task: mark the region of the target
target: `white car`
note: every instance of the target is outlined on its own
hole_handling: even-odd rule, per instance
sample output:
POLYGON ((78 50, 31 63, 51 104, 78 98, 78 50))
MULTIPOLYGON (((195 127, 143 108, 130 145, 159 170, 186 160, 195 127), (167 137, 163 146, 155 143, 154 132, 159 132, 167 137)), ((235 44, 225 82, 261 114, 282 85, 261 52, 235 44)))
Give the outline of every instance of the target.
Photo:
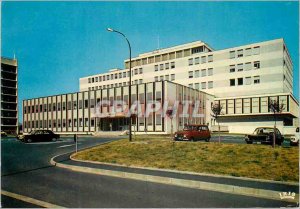
POLYGON ((299 144, 300 133, 299 132, 299 127, 297 127, 296 130, 296 132, 294 136, 291 136, 291 137, 290 141, 291 145, 295 145, 298 146, 299 144))

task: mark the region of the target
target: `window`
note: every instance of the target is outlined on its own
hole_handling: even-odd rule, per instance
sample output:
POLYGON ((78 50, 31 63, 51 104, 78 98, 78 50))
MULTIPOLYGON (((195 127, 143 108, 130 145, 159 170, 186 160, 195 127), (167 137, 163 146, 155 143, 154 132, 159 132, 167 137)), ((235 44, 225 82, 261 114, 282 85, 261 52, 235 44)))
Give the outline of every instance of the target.
POLYGON ((234 59, 235 57, 235 51, 231 51, 229 52, 230 54, 230 59, 234 59))
POLYGON ((213 62, 213 55, 208 55, 208 62, 213 62))
POLYGON ((195 78, 198 78, 200 76, 200 72, 201 71, 197 70, 195 72, 195 78))
POLYGON ((206 82, 201 82, 201 89, 206 89, 206 82))
POLYGON ((189 88, 193 88, 193 84, 189 84, 189 88))
POLYGON ((235 72, 235 65, 230 65, 230 73, 235 72))
POLYGON ((88 100, 85 100, 84 107, 84 108, 88 108, 88 100))
POLYGON ((239 64, 238 63, 237 68, 238 73, 239 71, 243 71, 243 64, 241 64, 243 63, 239 64))
POLYGON ((157 70, 158 72, 158 65, 156 65, 154 67, 156 72, 157 70))
POLYGON ((171 74, 171 81, 175 80, 175 74, 171 74))
POLYGON ((245 51, 245 56, 250 56, 251 54, 251 48, 246 48, 245 51))
POLYGON ((111 75, 111 80, 115 79, 114 78, 114 75, 112 73, 111 75))
POLYGON ((76 127, 77 127, 77 119, 73 119, 73 126, 76 127))
POLYGON ((256 47, 254 47, 253 50, 253 55, 257 55, 260 54, 260 47, 258 46, 256 47))
POLYGON ((95 99, 91 99, 90 102, 90 107, 93 108, 94 108, 95 104, 95 99))
POLYGON ((158 76, 155 76, 155 81, 158 81, 158 76))
POLYGON ((79 109, 82 109, 82 100, 79 100, 79 109))
POLYGON ((95 127, 94 126, 95 122, 94 124, 94 119, 91 119, 91 127, 95 127))
POLYGON ((165 75, 165 80, 169 80, 169 75, 165 75))
POLYGON ((245 83, 246 85, 250 85, 251 83, 251 77, 246 77, 245 79, 245 83))
POLYGON ((230 86, 235 86, 235 79, 230 79, 230 86))
POLYGON ((254 84, 259 84, 260 82, 260 76, 254 76, 254 84))
POLYGON ((175 67, 175 62, 171 62, 171 69, 174 69, 175 67))
POLYGON ((72 127, 72 120, 70 118, 68 121, 68 127, 72 127))
POLYGON ((122 73, 119 73, 119 78, 122 78, 122 73))
POLYGON ((123 72, 123 78, 126 78, 126 72, 123 72))
POLYGON ((201 63, 203 63, 201 64, 206 63, 206 57, 204 56, 201 57, 201 63))
POLYGON ((213 68, 209 68, 208 71, 208 76, 212 76, 213 74, 213 68))
POLYGON ((199 90, 199 83, 195 83, 195 89, 199 90))
POLYGON ((67 109, 70 110, 72 109, 71 105, 71 101, 68 101, 67 105, 67 109))
POLYGON ((86 127, 89 126, 89 122, 88 118, 85 118, 85 125, 86 127))
POLYGON ((201 72, 201 76, 204 77, 206 76, 206 69, 202 69, 201 72))
POLYGON ((193 58, 189 58, 191 59, 188 59, 188 65, 190 65, 188 66, 193 65, 193 58))
POLYGON ((160 70, 164 70, 164 64, 160 64, 160 70))
POLYGON ((116 72, 114 75, 114 79, 117 79, 118 78, 118 74, 116 72))
POLYGON ((139 74, 142 74, 143 72, 143 68, 139 68, 139 74))
POLYGON ((238 78, 237 81, 238 81, 238 85, 243 85, 243 78, 238 78))
POLYGON ((95 82, 98 82, 98 77, 95 77, 95 82))
POLYGON ((181 58, 183 55, 182 51, 177 51, 176 54, 176 58, 181 58))
POLYGON ((83 122, 82 118, 79 118, 79 127, 82 127, 83 126, 83 122))
POLYGON ((166 70, 169 69, 169 63, 165 63, 165 68, 166 70))
POLYGON ((260 61, 255 61, 254 64, 254 69, 260 69, 260 61))
POLYGON ((209 81, 208 84, 208 89, 212 89, 213 87, 213 81, 209 81))
POLYGON ((91 83, 91 78, 88 78, 88 83, 91 83))
POLYGON ((252 67, 251 62, 247 62, 246 64, 245 62, 245 69, 246 71, 251 70, 252 67))
POLYGON ((163 81, 163 76, 160 76, 160 81, 163 81))
POLYGON ((109 80, 109 75, 108 76, 107 74, 106 79, 109 80))
POLYGON ((103 81, 102 80, 102 77, 100 75, 99 77, 99 82, 103 81))
POLYGON ((139 79, 139 84, 142 84, 143 82, 143 80, 141 79, 139 79))
POLYGON ((62 104, 62 110, 66 110, 66 103, 64 101, 62 104))
POLYGON ((107 80, 105 78, 107 77, 103 76, 103 81, 107 80))
POLYGON ((237 52, 237 57, 243 57, 243 49, 239 50, 237 52))
POLYGON ((200 61, 199 57, 196 57, 195 60, 195 65, 199 64, 200 62, 200 61))
POLYGON ((189 78, 193 78, 193 71, 189 71, 189 78))
POLYGON ((134 74, 137 75, 138 73, 138 69, 134 69, 134 74))

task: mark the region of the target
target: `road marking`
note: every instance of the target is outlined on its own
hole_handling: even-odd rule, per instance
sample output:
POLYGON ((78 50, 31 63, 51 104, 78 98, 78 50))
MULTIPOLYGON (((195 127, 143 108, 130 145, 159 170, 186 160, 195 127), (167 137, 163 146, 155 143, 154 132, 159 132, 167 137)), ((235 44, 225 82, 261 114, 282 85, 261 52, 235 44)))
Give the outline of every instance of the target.
MULTIPOLYGON (((63 145, 56 148, 62 148, 71 146, 75 146, 75 144, 72 144, 68 145, 63 145)), ((80 144, 82 143, 78 143, 76 144, 80 144)))
POLYGON ((57 205, 46 202, 29 197, 28 197, 21 195, 13 193, 7 191, 1 190, 1 194, 5 195, 6 196, 26 202, 43 207, 48 208, 66 208, 58 205, 57 205))

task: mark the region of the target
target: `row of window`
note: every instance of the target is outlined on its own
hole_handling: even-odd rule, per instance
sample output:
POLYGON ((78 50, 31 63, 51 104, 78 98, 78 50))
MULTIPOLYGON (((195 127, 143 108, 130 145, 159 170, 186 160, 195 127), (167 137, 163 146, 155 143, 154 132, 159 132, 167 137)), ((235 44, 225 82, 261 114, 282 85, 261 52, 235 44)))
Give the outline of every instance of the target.
MULTIPOLYGON (((77 127, 77 124, 79 127, 83 127, 83 118, 79 118, 77 121, 77 119, 73 119, 73 123, 72 124, 72 119, 67 119, 69 120, 64 119, 60 120, 59 118, 56 122, 56 120, 49 120, 47 125, 47 120, 41 121, 43 120, 37 121, 25 121, 24 124, 24 128, 62 128, 66 128, 66 126, 71 127, 77 127)), ((89 118, 84 118, 84 122, 85 126, 89 126, 89 118)), ((91 124, 90 125, 92 128, 95 124, 95 120, 93 118, 91 119, 90 120, 91 124)))
POLYGON ((155 83, 157 81, 161 81, 165 80, 170 81, 174 81, 175 79, 175 74, 170 74, 172 75, 166 75, 156 76, 154 77, 155 83))
MULTIPOLYGON (((105 89, 107 88, 120 87, 129 85, 129 81, 127 82, 122 82, 113 84, 109 84, 101 86, 90 87, 87 89, 92 90, 105 89)), ((133 81, 132 80, 132 84, 141 84, 143 83, 143 79, 137 79, 133 81)))
POLYGON ((260 69, 260 61, 254 61, 253 63, 251 62, 244 63, 240 63, 236 65, 230 65, 229 67, 229 71, 230 73, 238 71, 239 72, 245 70, 245 71, 252 70, 252 65, 254 70, 259 69, 260 69))
MULTIPOLYGON (((188 64, 189 66, 194 65, 200 64, 200 57, 194 57, 196 58, 192 58, 188 59, 188 64)), ((213 55, 209 55, 207 56, 201 56, 201 64, 203 64, 207 62, 213 62, 213 55)))
POLYGON ((175 67, 175 62, 170 62, 172 63, 166 63, 158 65, 155 65, 154 68, 155 71, 163 70, 167 70, 171 68, 172 69, 176 68, 175 67))
MULTIPOLYGON (((207 69, 202 69, 201 72, 201 77, 205 77, 206 75, 211 76, 213 75, 213 68, 209 68, 207 69)), ((200 70, 196 70, 194 71, 189 71, 188 74, 188 78, 196 78, 200 77, 200 70)))
POLYGON ((257 47, 243 49, 235 50, 229 52, 229 58, 231 59, 238 58, 246 56, 256 55, 260 54, 260 48, 259 46, 255 46, 257 47))
MULTIPOLYGON (((24 108, 24 114, 29 113, 47 112, 56 111, 77 109, 77 106, 78 104, 78 109, 82 109, 82 108, 86 109, 90 107, 90 108, 94 108, 95 106, 95 99, 91 99, 90 101, 90 105, 88 99, 84 100, 84 104, 83 105, 83 100, 79 100, 77 104, 77 101, 70 102, 72 101, 65 102, 61 102, 50 104, 42 104, 38 105, 26 106, 24 108)), ((99 100, 101 99, 97 99, 97 102, 101 101, 99 100)))
POLYGON ((244 85, 248 85, 252 84, 252 81, 253 80, 253 84, 259 84, 260 82, 260 76, 254 76, 253 79, 252 78, 252 77, 239 78, 235 79, 230 79, 230 86, 234 86, 238 85, 236 86, 244 85))
POLYGON ((201 82, 201 86, 200 85, 200 83, 189 84, 189 87, 192 88, 199 90, 200 90, 200 87, 201 87, 202 91, 204 89, 212 89, 213 87, 213 81, 209 81, 207 82, 201 82))
MULTIPOLYGON (((162 54, 157 55, 139 59, 133 60, 132 61, 132 67, 138 66, 160 62, 170 60, 172 60, 176 58, 180 58, 189 56, 192 54, 194 54, 204 52, 208 52, 212 51, 205 46, 197 46, 197 47, 186 49, 181 50, 168 53, 162 54)), ((128 69, 129 67, 129 61, 126 61, 125 64, 125 68, 128 69)))

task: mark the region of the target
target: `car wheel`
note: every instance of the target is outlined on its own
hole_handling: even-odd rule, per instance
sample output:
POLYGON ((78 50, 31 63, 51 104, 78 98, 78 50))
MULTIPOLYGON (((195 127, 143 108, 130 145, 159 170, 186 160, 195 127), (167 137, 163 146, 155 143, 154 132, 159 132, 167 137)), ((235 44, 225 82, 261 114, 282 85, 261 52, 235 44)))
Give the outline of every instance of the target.
POLYGON ((192 138, 191 136, 190 141, 194 142, 195 140, 193 136, 192 138))
POLYGON ((52 141, 55 142, 57 141, 57 138, 53 138, 52 141))
POLYGON ((254 142, 250 141, 245 142, 248 144, 252 144, 254 142))
POLYGON ((31 143, 32 141, 33 140, 29 138, 25 141, 28 143, 31 143))
POLYGON ((208 138, 206 138, 205 141, 208 142, 210 141, 210 137, 208 138))

